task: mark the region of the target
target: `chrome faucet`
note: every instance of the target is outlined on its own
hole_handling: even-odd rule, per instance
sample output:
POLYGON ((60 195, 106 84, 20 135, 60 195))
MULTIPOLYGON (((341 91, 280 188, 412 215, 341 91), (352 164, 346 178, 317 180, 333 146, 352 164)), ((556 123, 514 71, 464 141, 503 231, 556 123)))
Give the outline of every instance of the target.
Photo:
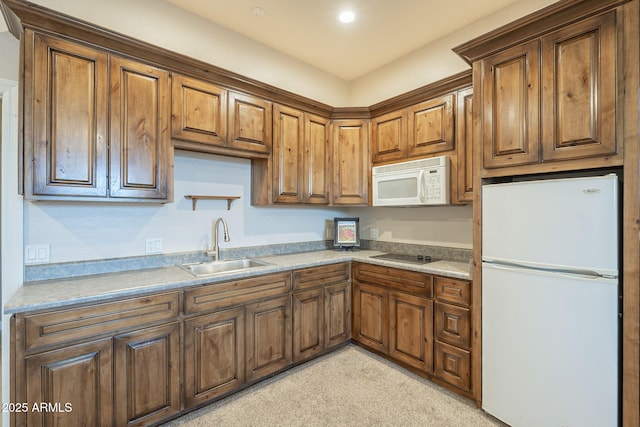
POLYGON ((207 250, 206 255, 212 257, 215 262, 219 260, 218 230, 218 226, 221 222, 223 226, 223 234, 225 243, 230 241, 227 222, 222 218, 218 218, 215 222, 212 228, 212 245, 211 249, 207 250))

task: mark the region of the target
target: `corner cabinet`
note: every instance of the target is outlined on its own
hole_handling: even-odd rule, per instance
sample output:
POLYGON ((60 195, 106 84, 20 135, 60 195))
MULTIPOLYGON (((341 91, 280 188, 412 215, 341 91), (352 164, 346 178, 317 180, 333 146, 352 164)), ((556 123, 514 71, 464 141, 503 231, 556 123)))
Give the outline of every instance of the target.
POLYGON ((473 399, 472 390, 472 380, 471 299, 471 282, 400 269, 353 262, 353 340, 362 345, 465 397, 473 399))
POLYGON ((131 60, 118 57, 90 46, 36 33, 26 28, 24 38, 23 159, 24 196, 30 200, 152 201, 165 202, 172 200, 173 178, 173 153, 169 133, 169 75, 166 71, 131 60))
POLYGON ((273 109, 273 143, 272 154, 269 159, 255 159, 252 163, 252 201, 253 205, 284 204, 329 204, 331 171, 330 120, 325 118, 275 103, 273 109))
POLYGON ((367 205, 369 201, 369 180, 370 170, 369 137, 369 120, 358 119, 356 120, 334 120, 332 124, 333 128, 333 182, 332 205, 367 205))
POLYGON ((622 164, 622 140, 616 137, 616 129, 620 116, 616 107, 617 82, 621 77, 617 70, 621 45, 617 40, 622 19, 618 10, 614 9, 566 26, 525 43, 510 47, 483 58, 474 64, 481 88, 482 100, 480 112, 482 130, 483 176, 494 176, 604 167, 622 164))

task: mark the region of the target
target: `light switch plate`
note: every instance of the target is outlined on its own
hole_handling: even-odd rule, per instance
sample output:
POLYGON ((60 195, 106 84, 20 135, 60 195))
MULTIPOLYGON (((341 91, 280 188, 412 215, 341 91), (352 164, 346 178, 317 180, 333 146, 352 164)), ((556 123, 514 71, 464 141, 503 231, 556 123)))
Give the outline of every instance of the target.
POLYGON ((375 228, 371 228, 370 231, 370 238, 373 239, 377 239, 379 236, 379 229, 375 228))
POLYGON ((50 244, 39 244, 37 245, 26 245, 25 247, 24 260, 25 264, 31 264, 48 263, 50 260, 50 244))
POLYGON ((145 253, 148 254, 162 253, 163 249, 163 242, 162 238, 149 238, 147 239, 146 240, 146 248, 145 253))

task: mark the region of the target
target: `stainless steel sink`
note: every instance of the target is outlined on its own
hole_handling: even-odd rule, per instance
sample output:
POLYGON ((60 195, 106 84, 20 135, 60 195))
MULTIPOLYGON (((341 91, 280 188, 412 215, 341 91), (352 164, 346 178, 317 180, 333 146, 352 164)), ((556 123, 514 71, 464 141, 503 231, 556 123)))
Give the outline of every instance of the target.
POLYGON ((270 265, 268 263, 248 258, 243 259, 225 260, 183 264, 179 265, 179 266, 195 276, 206 276, 232 272, 263 266, 270 265))

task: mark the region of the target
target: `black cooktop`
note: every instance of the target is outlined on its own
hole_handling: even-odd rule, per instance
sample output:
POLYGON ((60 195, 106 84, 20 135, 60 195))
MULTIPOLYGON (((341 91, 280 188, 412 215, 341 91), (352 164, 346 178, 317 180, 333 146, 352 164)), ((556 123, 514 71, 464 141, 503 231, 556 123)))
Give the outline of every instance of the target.
POLYGON ((414 255, 391 253, 386 253, 379 255, 373 256, 370 258, 375 258, 392 260, 397 261, 418 264, 423 264, 438 261, 440 260, 427 255, 414 255))

